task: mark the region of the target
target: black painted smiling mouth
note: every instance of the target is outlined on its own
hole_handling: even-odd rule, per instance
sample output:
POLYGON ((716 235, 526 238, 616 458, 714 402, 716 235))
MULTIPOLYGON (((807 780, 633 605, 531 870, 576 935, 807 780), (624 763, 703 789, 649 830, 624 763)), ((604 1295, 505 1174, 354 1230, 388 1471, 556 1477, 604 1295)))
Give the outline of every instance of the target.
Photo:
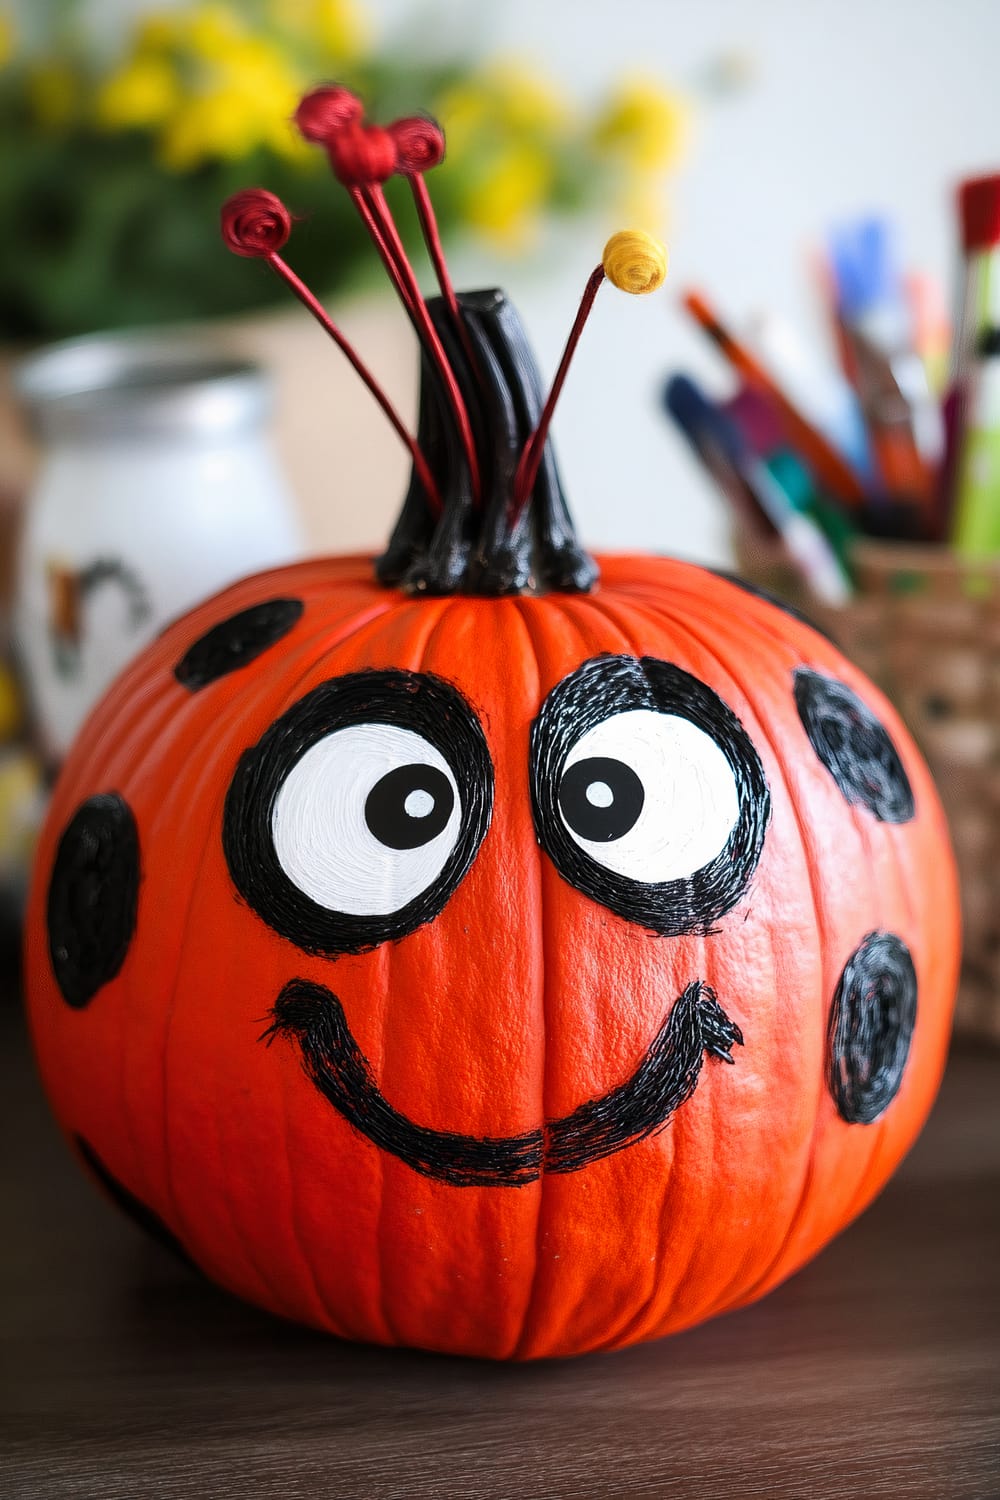
POLYGON ((306 1075, 327 1100, 362 1134, 418 1172, 454 1186, 518 1187, 534 1181, 544 1172, 571 1173, 657 1133, 696 1090, 705 1054, 732 1064, 731 1047, 744 1042, 740 1029, 727 1017, 711 988, 695 980, 684 990, 637 1068, 625 1083, 539 1129, 508 1137, 480 1138, 418 1125, 391 1105, 380 1090, 370 1066, 351 1033, 342 1005, 329 988, 298 978, 285 986, 274 1005, 272 1023, 262 1038, 270 1043, 278 1036, 292 1039, 298 1043, 306 1075))

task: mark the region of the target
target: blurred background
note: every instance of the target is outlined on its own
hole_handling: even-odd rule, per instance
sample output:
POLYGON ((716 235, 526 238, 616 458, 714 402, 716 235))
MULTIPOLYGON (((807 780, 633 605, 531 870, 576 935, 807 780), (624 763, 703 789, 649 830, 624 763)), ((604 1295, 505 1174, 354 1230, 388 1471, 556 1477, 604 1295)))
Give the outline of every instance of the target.
POLYGON ((1000 269, 1000 122, 993 75, 1000 50, 1000 8, 991 0, 851 0, 803 5, 791 0, 602 3, 524 0, 295 0, 145 5, 136 0, 8 0, 0 9, 0 465, 8 661, 0 686, 0 846, 13 911, 45 786, 87 708, 122 663, 171 616, 239 574, 307 552, 378 548, 399 508, 408 462, 368 394, 263 264, 231 258, 218 240, 218 205, 244 185, 272 187, 299 218, 287 257, 329 306, 407 417, 416 410, 416 358, 408 326, 321 155, 298 139, 289 118, 304 87, 333 77, 361 91, 378 120, 427 109, 446 126, 450 158, 429 180, 458 287, 503 285, 521 310, 546 377, 552 376, 587 277, 612 229, 641 226, 669 244, 668 291, 648 300, 605 292, 587 329, 554 423, 557 452, 583 536, 597 549, 648 549, 732 568, 810 608, 895 698, 929 754, 949 805, 966 881, 976 1025, 995 1026, 1000 944, 994 874, 1000 851, 1000 269))

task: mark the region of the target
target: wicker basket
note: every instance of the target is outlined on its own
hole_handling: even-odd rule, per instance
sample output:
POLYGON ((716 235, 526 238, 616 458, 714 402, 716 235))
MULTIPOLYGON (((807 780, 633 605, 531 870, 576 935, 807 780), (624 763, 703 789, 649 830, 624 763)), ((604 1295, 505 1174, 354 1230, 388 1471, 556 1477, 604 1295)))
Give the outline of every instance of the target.
POLYGON ((858 543, 853 557, 858 583, 858 597, 842 610, 832 610, 811 599, 782 555, 740 537, 736 548, 743 576, 795 603, 827 630, 845 652, 886 692, 907 722, 931 766, 949 818, 961 875, 964 927, 964 968, 956 1019, 958 1030, 1000 1040, 1000 560, 986 564, 963 561, 946 549, 871 542, 858 543))

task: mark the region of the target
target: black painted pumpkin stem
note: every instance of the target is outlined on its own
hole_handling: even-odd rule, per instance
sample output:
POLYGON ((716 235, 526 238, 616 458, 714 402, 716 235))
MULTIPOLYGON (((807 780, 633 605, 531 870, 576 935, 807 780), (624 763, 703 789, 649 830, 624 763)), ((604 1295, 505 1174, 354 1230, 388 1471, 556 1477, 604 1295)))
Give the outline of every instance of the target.
POLYGON ((307 93, 295 113, 301 135, 326 149, 334 176, 344 186, 365 227, 417 335, 421 351, 421 396, 416 440, 408 433, 384 392, 320 304, 280 255, 291 231, 291 214, 276 196, 258 188, 236 194, 222 207, 222 238, 236 254, 264 259, 298 297, 350 360, 410 452, 413 470, 402 512, 376 572, 382 582, 414 593, 499 595, 534 591, 588 592, 597 580, 597 566, 577 540, 549 443, 549 425, 575 349, 604 277, 631 294, 652 291, 662 283, 666 262, 662 246, 638 230, 614 235, 589 279, 548 399, 543 404, 534 360, 516 314, 499 291, 458 296, 452 286, 424 173, 444 160, 444 136, 439 124, 421 115, 400 119, 386 128, 364 123, 362 101, 341 86, 326 86, 307 93), (382 184, 395 174, 407 177, 442 296, 425 301, 384 193, 382 184))

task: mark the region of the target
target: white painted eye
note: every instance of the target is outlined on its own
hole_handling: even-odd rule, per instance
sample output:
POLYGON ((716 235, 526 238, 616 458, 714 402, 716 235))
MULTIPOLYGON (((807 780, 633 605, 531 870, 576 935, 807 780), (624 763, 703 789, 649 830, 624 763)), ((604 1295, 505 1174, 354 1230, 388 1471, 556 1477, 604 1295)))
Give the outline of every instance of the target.
POLYGON ((724 847, 739 817, 739 795, 733 768, 713 737, 684 717, 639 708, 611 716, 584 734, 567 754, 558 790, 559 812, 570 836, 590 857, 609 870, 633 881, 659 884, 689 877, 713 860, 724 847))
POLYGON ((451 768, 439 751, 417 732, 392 725, 364 723, 337 730, 314 743, 290 769, 273 804, 271 831, 275 853, 285 875, 310 899, 327 910, 354 916, 391 915, 419 896, 439 878, 458 840, 462 813, 458 790, 451 768))

